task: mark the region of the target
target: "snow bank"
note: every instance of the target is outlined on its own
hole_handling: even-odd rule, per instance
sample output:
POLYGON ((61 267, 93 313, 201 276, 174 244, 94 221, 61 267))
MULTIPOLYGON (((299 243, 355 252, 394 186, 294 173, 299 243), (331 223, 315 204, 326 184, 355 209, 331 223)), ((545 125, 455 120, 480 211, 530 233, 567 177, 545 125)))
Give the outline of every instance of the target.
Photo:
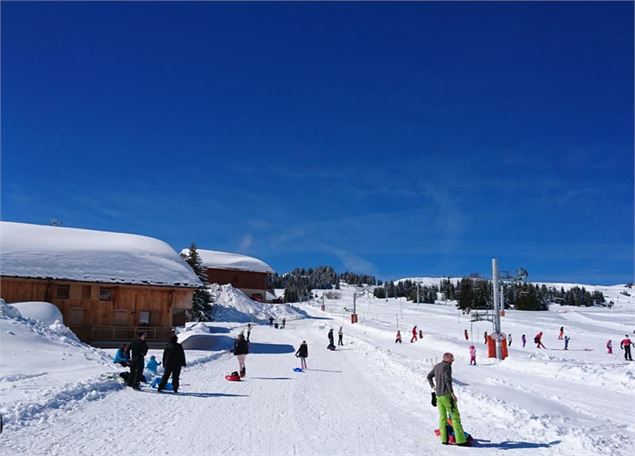
POLYGON ((32 302, 23 302, 11 303, 12 306, 19 310, 20 314, 24 317, 36 320, 43 324, 50 325, 58 321, 63 324, 63 316, 59 308, 51 303, 34 301, 32 302))
POLYGON ((202 284, 184 260, 165 242, 150 237, 128 234, 8 222, 0 222, 0 275, 10 277, 20 277, 64 279, 105 283, 119 283, 197 287, 202 284))
POLYGON ((288 320, 302 318, 306 317, 306 313, 303 311, 286 304, 271 304, 261 303, 250 299, 241 291, 234 288, 229 284, 225 285, 212 284, 209 288, 209 292, 212 297, 214 302, 213 309, 214 318, 216 321, 235 322, 253 322, 265 323, 272 317, 277 320, 284 318, 288 320))
POLYGON ((65 409, 74 407, 78 401, 89 400, 101 397, 106 390, 121 388, 110 376, 116 367, 108 355, 79 341, 73 333, 58 320, 49 325, 33 319, 22 317, 16 308, 0 300, 0 396, 2 400, 0 410, 8 427, 21 425, 37 419, 47 409, 65 409))
MULTIPOLYGON (((217 251, 196 249, 203 263, 204 267, 208 268, 237 270, 267 273, 273 273, 274 271, 270 266, 260 259, 239 254, 217 251)), ((182 249, 181 255, 189 255, 189 249, 182 249)))

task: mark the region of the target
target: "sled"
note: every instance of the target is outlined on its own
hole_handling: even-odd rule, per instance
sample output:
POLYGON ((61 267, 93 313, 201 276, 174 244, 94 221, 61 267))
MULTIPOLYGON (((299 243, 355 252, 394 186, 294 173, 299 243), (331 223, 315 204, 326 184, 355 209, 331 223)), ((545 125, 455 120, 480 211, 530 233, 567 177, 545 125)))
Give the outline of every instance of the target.
MULTIPOLYGON (((448 436, 448 445, 456 445, 455 437, 454 434, 454 430, 452 426, 452 419, 448 417, 446 425, 446 432, 448 436)), ((466 439, 466 443, 460 446, 473 446, 474 442, 473 437, 469 433, 464 431, 464 434, 466 439)), ((435 435, 440 438, 440 433, 439 429, 435 429, 435 435)))
MULTIPOLYGON (((150 386, 154 389, 158 389, 159 383, 160 385, 161 378, 157 376, 153 381, 150 386)), ((173 386, 171 382, 167 382, 163 390, 173 391, 173 386)))
POLYGON ((297 372, 303 372, 303 369, 301 368, 296 367, 292 369, 294 370, 292 371, 297 372))
POLYGON ((241 379, 239 375, 225 375, 225 379, 229 381, 241 381, 241 379))

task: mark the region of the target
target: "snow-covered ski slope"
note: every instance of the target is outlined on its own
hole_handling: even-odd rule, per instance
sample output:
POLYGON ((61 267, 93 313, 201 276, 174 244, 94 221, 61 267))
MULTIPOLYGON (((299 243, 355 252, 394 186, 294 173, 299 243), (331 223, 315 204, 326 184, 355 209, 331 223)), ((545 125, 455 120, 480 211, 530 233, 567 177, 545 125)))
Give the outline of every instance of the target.
MULTIPOLYGON (((370 455, 512 454, 519 455, 627 455, 635 446, 635 425, 630 417, 635 383, 635 364, 624 362, 618 341, 635 330, 635 302, 624 296, 614 308, 554 308, 549 312, 507 312, 502 322, 504 332, 514 335, 509 358, 502 363, 485 357, 483 331, 491 332, 491 323, 472 323, 451 305, 418 305, 404 300, 364 298, 356 300, 360 324, 350 325, 348 312, 352 307, 352 289, 343 288, 340 300, 325 300, 326 312, 319 310, 319 302, 299 305, 311 317, 288 321, 285 330, 257 324, 251 332, 251 353, 247 358, 247 377, 245 382, 227 382, 224 375, 237 369, 237 360, 227 352, 235 335, 245 328, 246 322, 218 322, 211 325, 217 342, 211 351, 187 351, 189 365, 182 373, 182 386, 179 395, 155 393, 146 386, 141 393, 117 386, 91 394, 72 394, 73 387, 96 372, 79 369, 87 360, 70 357, 58 361, 68 367, 69 396, 31 411, 24 407, 43 376, 29 370, 29 378, 9 377, 0 370, 0 399, 5 402, 7 389, 22 397, 20 420, 9 420, 0 439, 0 454, 103 455, 121 454, 208 455, 370 455), (476 448, 445 447, 434 436, 438 410, 432 407, 425 375, 445 350, 455 353, 454 380, 464 426, 477 440, 476 448), (291 370, 300 364, 293 354, 303 339, 309 344, 308 372, 298 373, 291 370), (326 350, 328 328, 344 329, 344 346, 333 352, 326 350), (556 339, 560 325, 571 338, 570 351, 563 351, 563 341, 556 339), (531 339, 541 329, 547 350, 535 350, 531 339), (415 323, 424 333, 424 339, 410 344, 410 330, 415 323), (468 345, 476 345, 478 366, 468 366, 468 345), (397 316, 405 343, 394 345, 397 316), (608 355, 604 346, 612 338, 615 355, 608 355), (474 336, 470 342, 463 339, 464 328, 474 336), (520 348, 521 334, 527 335, 527 347, 520 348)), ((6 328, 1 328, 4 343, 6 328)))

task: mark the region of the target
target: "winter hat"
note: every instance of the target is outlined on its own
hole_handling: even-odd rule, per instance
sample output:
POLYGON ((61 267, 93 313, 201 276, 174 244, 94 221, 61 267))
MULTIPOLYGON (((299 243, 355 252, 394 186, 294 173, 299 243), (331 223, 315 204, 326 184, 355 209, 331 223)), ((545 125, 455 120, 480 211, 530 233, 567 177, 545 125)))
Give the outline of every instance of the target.
POLYGON ((156 359, 155 355, 151 355, 150 358, 151 359, 156 359))

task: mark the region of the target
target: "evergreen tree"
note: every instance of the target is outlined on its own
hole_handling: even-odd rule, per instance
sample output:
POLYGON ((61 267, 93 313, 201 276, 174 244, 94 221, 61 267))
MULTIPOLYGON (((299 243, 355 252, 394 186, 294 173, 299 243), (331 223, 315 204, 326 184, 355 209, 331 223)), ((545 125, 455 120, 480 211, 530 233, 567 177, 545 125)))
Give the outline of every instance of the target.
POLYGON ((187 310, 187 316, 190 321, 211 321, 211 313, 212 309, 210 296, 206 289, 206 285, 208 284, 207 276, 202 261, 193 242, 185 259, 195 273, 203 283, 203 285, 195 290, 192 301, 192 308, 187 310))

